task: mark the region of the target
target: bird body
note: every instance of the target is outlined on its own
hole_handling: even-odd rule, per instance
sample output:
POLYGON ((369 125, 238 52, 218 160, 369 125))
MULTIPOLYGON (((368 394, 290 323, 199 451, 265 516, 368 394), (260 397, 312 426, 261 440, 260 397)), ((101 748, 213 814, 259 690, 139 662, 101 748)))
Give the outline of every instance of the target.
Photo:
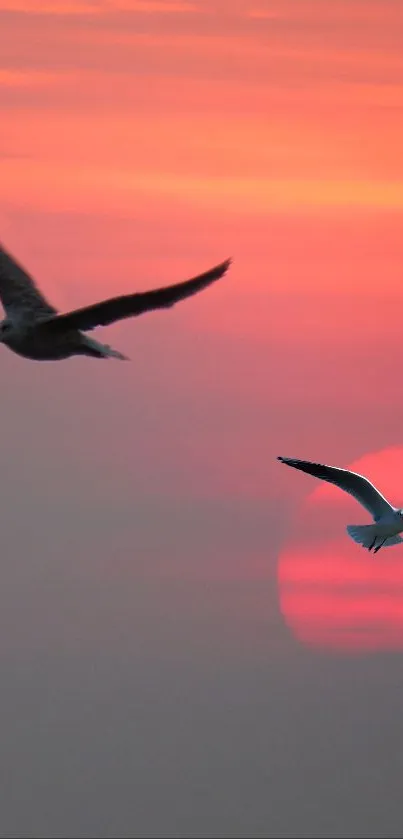
POLYGON ((22 322, 18 325, 4 321, 0 324, 0 341, 17 354, 32 360, 62 360, 74 355, 85 355, 100 358, 115 357, 126 361, 126 356, 117 351, 74 329, 67 329, 55 335, 47 335, 46 330, 40 331, 41 318, 31 324, 22 322))
POLYGON ((84 334, 99 325, 106 325, 118 320, 139 315, 152 310, 172 307, 177 302, 198 293, 222 277, 228 269, 231 261, 227 260, 204 273, 184 282, 144 292, 119 296, 64 314, 59 314, 40 292, 32 278, 6 250, 0 246, 0 298, 7 316, 0 324, 0 342, 19 355, 34 360, 60 360, 76 355, 83 355, 100 358, 114 357, 124 361, 127 356, 84 334))
POLYGON ((353 540, 375 554, 382 547, 392 546, 403 542, 399 534, 403 532, 403 509, 394 507, 367 478, 353 471, 297 459, 278 457, 279 461, 326 481, 335 484, 341 489, 350 494, 370 513, 373 519, 373 524, 367 525, 347 525, 347 532, 353 540))

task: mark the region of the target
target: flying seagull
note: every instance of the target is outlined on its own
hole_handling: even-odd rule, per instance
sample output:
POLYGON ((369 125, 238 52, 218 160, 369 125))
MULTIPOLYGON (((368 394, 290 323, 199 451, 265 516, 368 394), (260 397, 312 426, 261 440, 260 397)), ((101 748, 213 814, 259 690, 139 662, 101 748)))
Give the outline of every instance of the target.
POLYGON ((392 506, 372 483, 366 478, 359 474, 349 470, 297 459, 278 457, 281 462, 336 485, 341 489, 353 496, 373 517, 374 524, 368 525, 347 525, 347 531, 350 537, 369 551, 378 552, 380 548, 394 545, 403 542, 403 540, 398 534, 403 532, 403 509, 392 506))
POLYGON ((124 355, 84 334, 95 327, 109 324, 115 321, 142 314, 147 311, 171 307, 176 303, 201 291, 222 277, 231 265, 230 259, 189 280, 173 285, 143 292, 118 296, 61 315, 40 292, 31 276, 22 267, 4 248, 0 245, 0 299, 7 317, 0 323, 0 341, 21 356, 36 360, 59 360, 75 355, 85 355, 100 358, 112 357, 127 360, 124 355))

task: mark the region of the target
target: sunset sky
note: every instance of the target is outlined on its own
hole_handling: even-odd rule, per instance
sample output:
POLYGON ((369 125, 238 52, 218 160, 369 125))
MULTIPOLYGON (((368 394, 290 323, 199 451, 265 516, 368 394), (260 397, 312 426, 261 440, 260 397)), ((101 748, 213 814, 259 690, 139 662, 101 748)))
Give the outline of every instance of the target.
POLYGON ((345 526, 369 521, 355 502, 276 462, 277 454, 363 469, 393 503, 403 505, 403 0, 0 0, 0 241, 22 262, 57 307, 68 310, 113 295, 181 281, 231 256, 234 264, 222 282, 175 308, 99 330, 96 335, 132 358, 130 365, 79 358, 52 364, 29 362, 1 347, 2 391, 0 462, 2 481, 0 656, 2 669, 0 835, 112 837, 393 837, 402 832, 403 545, 370 557, 346 537, 345 526))

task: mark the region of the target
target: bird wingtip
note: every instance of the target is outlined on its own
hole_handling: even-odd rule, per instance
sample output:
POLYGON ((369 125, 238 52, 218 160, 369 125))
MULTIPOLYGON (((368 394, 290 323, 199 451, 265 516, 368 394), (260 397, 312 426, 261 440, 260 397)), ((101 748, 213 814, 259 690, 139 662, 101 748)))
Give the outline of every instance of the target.
POLYGON ((233 262, 233 257, 229 257, 222 262, 220 267, 222 268, 224 273, 229 269, 233 262))

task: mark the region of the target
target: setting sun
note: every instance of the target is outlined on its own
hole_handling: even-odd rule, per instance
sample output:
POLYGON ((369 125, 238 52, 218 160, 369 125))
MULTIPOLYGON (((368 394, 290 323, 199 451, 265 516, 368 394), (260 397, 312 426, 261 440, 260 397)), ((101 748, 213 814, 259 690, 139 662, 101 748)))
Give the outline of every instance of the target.
MULTIPOLYGON (((281 611, 287 623, 297 638, 304 643, 352 652, 403 648, 403 545, 389 547, 375 557, 350 540, 345 532, 345 523, 369 523, 370 517, 356 501, 332 485, 320 484, 302 504, 293 523, 292 535, 279 556, 278 579, 281 611)), ((397 506, 403 503, 403 448, 396 447, 362 457, 346 467, 366 476, 397 506)), ((315 480, 307 477, 306 486, 315 480)))

